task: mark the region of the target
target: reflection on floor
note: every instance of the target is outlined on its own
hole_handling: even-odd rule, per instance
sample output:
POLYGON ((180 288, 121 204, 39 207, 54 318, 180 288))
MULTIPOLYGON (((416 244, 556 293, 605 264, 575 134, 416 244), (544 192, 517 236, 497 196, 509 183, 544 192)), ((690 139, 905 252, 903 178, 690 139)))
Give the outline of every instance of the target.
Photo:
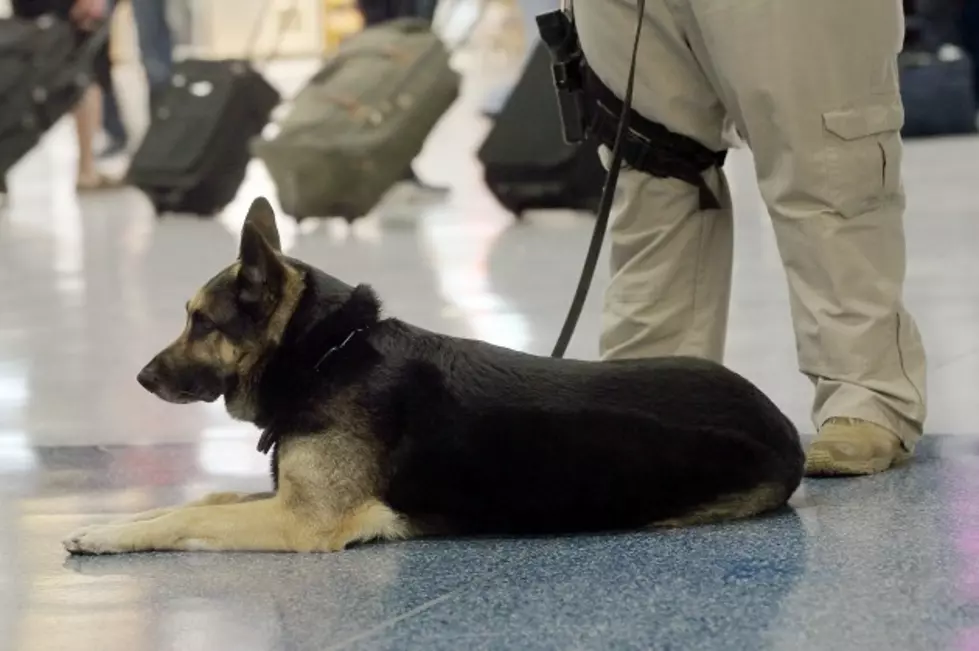
MULTIPOLYGON (((911 259, 907 295, 930 350, 931 435, 915 464, 878 478, 807 483, 794 502, 796 509, 766 520, 673 533, 538 540, 434 541, 364 548, 333 556, 185 555, 66 559, 58 541, 81 523, 182 500, 216 489, 261 490, 267 486, 265 459, 253 451, 255 432, 229 421, 218 406, 174 407, 151 399, 133 381, 139 366, 182 327, 184 302, 204 279, 231 259, 245 204, 271 187, 261 168, 252 170, 238 200, 218 220, 154 219, 143 197, 127 190, 75 199, 72 189, 73 145, 70 125, 62 125, 10 176, 11 204, 0 218, 0 649, 15 651, 366 649, 861 649, 979 650, 979 402, 979 271, 974 242, 979 229, 973 183, 979 140, 953 140, 910 144, 906 154, 911 259)), ((575 282, 592 221, 583 215, 541 214, 518 225, 483 190, 472 154, 487 126, 476 117, 480 95, 469 93, 437 130, 418 167, 428 179, 453 185, 451 197, 436 202, 399 187, 377 214, 351 228, 327 222, 297 229, 283 216, 284 240, 292 253, 347 279, 374 283, 393 315, 433 328, 545 354, 555 338, 575 282)), ((736 152, 728 163, 740 216, 729 364, 762 386, 806 430, 809 388, 796 372, 784 282, 746 152, 736 152)), ((595 356, 600 290, 589 301, 570 355, 595 356)))

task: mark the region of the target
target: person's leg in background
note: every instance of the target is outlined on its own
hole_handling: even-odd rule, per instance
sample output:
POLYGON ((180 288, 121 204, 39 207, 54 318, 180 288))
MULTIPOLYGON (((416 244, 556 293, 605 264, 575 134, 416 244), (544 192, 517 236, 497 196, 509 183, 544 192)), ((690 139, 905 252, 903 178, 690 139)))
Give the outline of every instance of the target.
POLYGON ((397 17, 398 12, 396 7, 400 0, 358 0, 357 5, 364 19, 364 27, 371 27, 382 23, 397 17))
POLYGON ((437 0, 412 0, 414 13, 416 17, 431 21, 434 19, 438 3, 437 0))
POLYGON ((144 68, 149 89, 149 104, 151 112, 158 103, 163 92, 170 83, 173 65, 173 36, 167 18, 167 0, 131 0, 133 14, 142 64, 144 68))
MULTIPOLYGON (((128 133, 123 120, 112 73, 111 48, 111 35, 99 52, 93 65, 95 77, 102 94, 102 127, 109 141, 99 155, 103 157, 113 156, 125 151, 128 143, 128 133)), ((111 16, 115 6, 115 2, 107 2, 108 19, 111 20, 111 16)))
MULTIPOLYGON (((119 181, 109 178, 100 172, 97 165, 97 156, 94 148, 97 134, 101 131, 104 117, 103 105, 106 96, 102 90, 107 89, 113 96, 109 101, 114 101, 114 88, 112 78, 108 39, 97 51, 92 63, 92 71, 96 83, 89 88, 74 111, 79 149, 78 173, 76 183, 77 187, 80 191, 97 190, 117 185, 119 181)), ((107 5, 107 11, 111 12, 111 5, 107 5)), ((88 38, 87 34, 81 38, 88 38)))
MULTIPOLYGON (((81 190, 101 188, 107 183, 98 170, 93 146, 95 137, 100 128, 102 114, 101 107, 101 92, 97 84, 92 84, 85 92, 73 111, 76 127, 79 152, 76 186, 81 190)), ((73 0, 15 0, 11 3, 14 15, 25 18, 33 18, 46 13, 52 13, 64 20, 72 20, 72 11, 75 6, 73 0)), ((86 32, 78 31, 78 43, 88 36, 86 32)))
POLYGON ((925 417, 925 354, 917 327, 901 301, 905 274, 904 193, 901 177, 903 115, 895 62, 904 31, 900 0, 764 0, 748 3, 737 0, 684 0, 689 10, 689 41, 754 154, 759 186, 770 211, 788 280, 800 368, 815 384, 813 420, 820 433, 808 454, 808 474, 864 474, 884 470, 910 454, 921 434, 925 417))
MULTIPOLYGON (((709 170, 706 179, 723 206, 721 210, 700 210, 698 189, 677 179, 663 179, 626 169, 621 172, 609 230, 612 279, 605 295, 600 352, 603 359, 630 358, 686 354, 720 361, 723 356, 732 271, 733 220, 726 182, 722 170, 709 170)), ((666 2, 647 2, 641 44, 638 52, 633 107, 641 114, 716 151, 726 148, 723 136, 725 110, 689 50, 666 2)), ((585 57, 599 78, 619 96, 624 96, 636 23, 636 2, 624 0, 576 0, 574 8, 585 57)))
POLYGON ((75 122, 79 149, 78 170, 76 182, 78 190, 86 190, 99 189, 106 185, 106 180, 100 173, 97 166, 94 148, 94 140, 101 127, 102 109, 102 101, 101 91, 98 85, 92 85, 85 92, 82 99, 73 111, 75 122))

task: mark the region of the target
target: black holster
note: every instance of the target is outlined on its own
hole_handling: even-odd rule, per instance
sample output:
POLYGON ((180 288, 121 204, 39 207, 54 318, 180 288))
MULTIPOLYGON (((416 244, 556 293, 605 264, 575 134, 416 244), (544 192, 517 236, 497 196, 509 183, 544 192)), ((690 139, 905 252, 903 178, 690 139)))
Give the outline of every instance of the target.
MULTIPOLYGON (((652 121, 639 114, 635 109, 631 109, 628 127, 622 147, 622 160, 630 168, 661 178, 677 178, 698 188, 700 195, 700 206, 702 210, 721 208, 719 200, 707 185, 703 173, 711 167, 722 167, 726 158, 727 150, 715 152, 690 137, 672 132, 663 125, 652 121)), ((584 91, 588 98, 588 131, 596 140, 610 149, 614 146, 623 103, 583 62, 584 74, 584 91)))

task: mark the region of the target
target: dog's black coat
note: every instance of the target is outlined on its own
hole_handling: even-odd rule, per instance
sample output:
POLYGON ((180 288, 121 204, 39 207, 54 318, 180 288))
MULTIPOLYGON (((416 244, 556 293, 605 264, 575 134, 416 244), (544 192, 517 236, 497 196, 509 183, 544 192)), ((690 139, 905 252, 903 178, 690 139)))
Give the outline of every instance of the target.
POLYGON ((800 483, 805 458, 796 429, 775 405, 749 381, 719 365, 690 357, 608 362, 562 360, 529 355, 485 343, 431 333, 393 319, 379 319, 379 302, 367 286, 352 287, 296 260, 288 262, 306 274, 306 288, 280 345, 267 361, 259 386, 257 425, 265 430, 264 449, 284 438, 329 430, 322 405, 349 388, 372 421, 369 431, 381 441, 385 486, 382 497, 392 508, 417 521, 430 521, 455 533, 545 533, 636 528, 689 513, 724 496, 767 484, 783 486, 786 499, 800 483))

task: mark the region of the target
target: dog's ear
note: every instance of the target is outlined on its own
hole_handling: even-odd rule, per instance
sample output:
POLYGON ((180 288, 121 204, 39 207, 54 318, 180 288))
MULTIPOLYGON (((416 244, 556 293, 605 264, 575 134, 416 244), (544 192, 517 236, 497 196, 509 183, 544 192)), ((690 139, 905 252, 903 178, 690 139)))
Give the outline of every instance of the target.
POLYGON ((274 210, 266 198, 260 196, 253 200, 245 219, 242 236, 244 242, 244 231, 249 225, 256 229, 274 251, 281 252, 281 244, 275 218, 274 210))
POLYGON ((270 314, 281 295, 285 276, 285 269, 276 252, 256 225, 246 222, 242 231, 239 253, 239 268, 237 276, 238 296, 240 302, 260 316, 270 314))

